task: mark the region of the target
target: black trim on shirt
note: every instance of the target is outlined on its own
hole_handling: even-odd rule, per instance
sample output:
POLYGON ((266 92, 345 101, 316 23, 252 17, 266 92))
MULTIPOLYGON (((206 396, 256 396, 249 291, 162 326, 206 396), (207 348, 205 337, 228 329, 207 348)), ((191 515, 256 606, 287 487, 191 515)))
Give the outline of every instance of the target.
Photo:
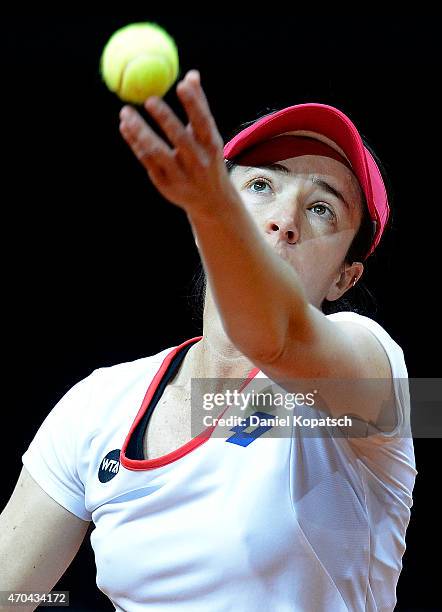
POLYGON ((157 387, 153 396, 142 418, 136 427, 129 441, 125 454, 128 459, 137 460, 145 460, 144 453, 144 438, 147 427, 154 409, 158 402, 167 384, 173 379, 187 352, 196 343, 190 343, 180 350, 174 357, 157 387))

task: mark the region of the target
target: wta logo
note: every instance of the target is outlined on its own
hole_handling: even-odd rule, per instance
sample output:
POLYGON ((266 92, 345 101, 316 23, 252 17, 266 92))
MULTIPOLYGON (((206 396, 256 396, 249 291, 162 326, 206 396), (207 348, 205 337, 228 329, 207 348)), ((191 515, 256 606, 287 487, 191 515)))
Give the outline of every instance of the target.
POLYGON ((102 459, 98 472, 98 477, 99 481, 103 483, 108 481, 115 477, 118 473, 120 464, 120 449, 116 449, 111 451, 102 459))

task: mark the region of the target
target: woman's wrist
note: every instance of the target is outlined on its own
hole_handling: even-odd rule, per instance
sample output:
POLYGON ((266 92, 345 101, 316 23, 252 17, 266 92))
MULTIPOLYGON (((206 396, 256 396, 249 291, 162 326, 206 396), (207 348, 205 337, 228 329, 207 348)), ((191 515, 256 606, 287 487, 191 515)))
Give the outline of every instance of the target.
POLYGON ((205 225, 213 226, 224 222, 231 221, 237 212, 244 208, 241 197, 232 184, 232 189, 225 191, 222 195, 210 200, 206 207, 194 207, 190 210, 186 210, 187 217, 192 226, 205 225))

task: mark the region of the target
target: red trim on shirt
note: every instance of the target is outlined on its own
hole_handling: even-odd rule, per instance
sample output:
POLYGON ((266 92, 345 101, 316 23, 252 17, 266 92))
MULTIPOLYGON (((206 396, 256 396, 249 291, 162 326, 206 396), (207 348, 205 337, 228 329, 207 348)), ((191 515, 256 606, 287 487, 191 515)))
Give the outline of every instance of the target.
MULTIPOLYGON (((125 453, 127 449, 130 439, 137 426, 149 408, 150 403, 170 364, 178 352, 190 343, 201 340, 204 336, 198 336, 187 340, 170 351, 164 359, 160 367, 150 383, 138 412, 122 447, 120 457, 120 463, 129 470, 143 470, 152 469, 166 465, 179 459, 199 446, 208 440, 216 426, 219 418, 224 414, 228 407, 225 408, 219 416, 214 419, 215 425, 209 427, 185 444, 177 449, 163 456, 152 459, 136 460, 127 458, 125 453)), ((239 391, 242 391, 245 387, 256 375, 259 371, 259 367, 255 367, 249 373, 246 379, 240 387, 239 391)))

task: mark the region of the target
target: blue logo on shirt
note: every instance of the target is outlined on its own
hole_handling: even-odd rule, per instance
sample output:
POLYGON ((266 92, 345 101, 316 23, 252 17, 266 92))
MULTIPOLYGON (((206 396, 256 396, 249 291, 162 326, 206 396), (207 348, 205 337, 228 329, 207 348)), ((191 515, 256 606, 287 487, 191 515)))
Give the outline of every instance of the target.
POLYGON ((245 419, 244 424, 233 427, 230 431, 234 431, 236 434, 226 439, 226 442, 228 442, 246 447, 257 438, 273 427, 273 425, 258 425, 256 428, 249 432, 244 431, 250 426, 250 416, 257 416, 260 421, 270 418, 274 419, 275 416, 259 411, 254 413, 245 419))

